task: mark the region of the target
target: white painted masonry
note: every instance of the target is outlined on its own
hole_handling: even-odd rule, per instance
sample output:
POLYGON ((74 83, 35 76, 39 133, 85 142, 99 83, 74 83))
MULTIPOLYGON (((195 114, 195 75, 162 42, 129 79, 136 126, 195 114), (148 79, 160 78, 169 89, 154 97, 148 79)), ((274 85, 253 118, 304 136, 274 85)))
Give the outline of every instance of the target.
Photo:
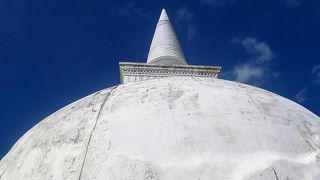
POLYGON ((163 9, 158 22, 157 25, 151 45, 148 56, 147 63, 151 64, 166 65, 187 65, 183 51, 177 38, 166 12, 167 11, 163 9))
POLYGON ((151 45, 149 52, 147 63, 139 63, 121 62, 119 63, 120 71, 120 79, 121 83, 126 83, 142 81, 152 79, 157 79, 167 77, 185 76, 194 77, 203 77, 218 78, 221 68, 220 66, 195 66, 187 65, 182 49, 174 31, 171 24, 168 16, 165 9, 163 9, 159 19, 151 45))

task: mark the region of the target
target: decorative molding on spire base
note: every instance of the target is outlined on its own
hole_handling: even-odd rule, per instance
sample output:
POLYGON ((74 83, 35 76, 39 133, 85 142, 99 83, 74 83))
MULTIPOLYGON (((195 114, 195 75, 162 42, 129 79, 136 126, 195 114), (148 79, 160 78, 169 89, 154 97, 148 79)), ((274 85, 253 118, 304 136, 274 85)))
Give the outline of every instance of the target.
POLYGON ((202 66, 180 65, 157 65, 142 63, 119 62, 120 72, 120 80, 122 85, 126 83, 142 81, 152 79, 156 79, 168 77, 178 76, 182 76, 210 78, 218 78, 221 68, 222 67, 216 66, 202 66))
POLYGON ((221 70, 221 66, 199 66, 187 65, 182 49, 174 32, 169 19, 165 10, 162 11, 152 42, 149 52, 147 63, 139 63, 121 62, 119 63, 120 71, 120 80, 122 84, 147 80, 151 79, 155 79, 178 76, 192 77, 203 78, 218 78, 221 70))

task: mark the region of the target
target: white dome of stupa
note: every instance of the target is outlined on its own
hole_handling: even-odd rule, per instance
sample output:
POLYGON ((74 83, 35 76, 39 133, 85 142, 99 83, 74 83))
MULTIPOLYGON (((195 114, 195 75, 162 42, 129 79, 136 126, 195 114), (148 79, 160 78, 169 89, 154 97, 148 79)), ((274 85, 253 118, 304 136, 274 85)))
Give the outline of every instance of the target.
POLYGON ((121 84, 98 92, 72 103, 46 118, 22 136, 9 152, 0 162, 0 180, 167 180, 320 180, 320 118, 303 107, 287 99, 268 91, 244 84, 218 79, 221 67, 217 66, 195 66, 187 65, 180 45, 165 10, 162 10, 146 63, 133 63, 123 62, 119 64, 121 84))
POLYGON ((72 179, 91 180, 95 179, 104 180, 175 180, 179 179, 206 180, 277 180, 281 179, 312 180, 320 180, 320 118, 303 107, 283 97, 262 89, 247 85, 224 80, 203 78, 181 77, 172 77, 124 84, 97 92, 73 103, 63 108, 42 121, 24 135, 0 162, 0 180, 15 180, 72 179))

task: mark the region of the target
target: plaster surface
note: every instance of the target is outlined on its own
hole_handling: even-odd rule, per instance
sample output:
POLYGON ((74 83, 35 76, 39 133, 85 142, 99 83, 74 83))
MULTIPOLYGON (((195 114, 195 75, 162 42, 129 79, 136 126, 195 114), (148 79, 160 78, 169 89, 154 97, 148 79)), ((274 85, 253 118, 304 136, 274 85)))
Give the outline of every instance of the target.
POLYGON ((100 179, 118 180, 122 179, 141 180, 174 180, 178 179, 191 180, 280 180, 316 180, 320 179, 320 118, 303 107, 285 98, 265 90, 243 84, 218 79, 183 77, 176 77, 125 84, 106 89, 90 95, 63 108, 42 121, 26 133, 0 162, 0 180, 6 180, 81 179, 85 180, 100 179))
POLYGON ((165 10, 163 9, 158 22, 157 25, 152 41, 149 52, 147 60, 147 63, 151 64, 164 65, 187 65, 183 51, 176 35, 165 10))

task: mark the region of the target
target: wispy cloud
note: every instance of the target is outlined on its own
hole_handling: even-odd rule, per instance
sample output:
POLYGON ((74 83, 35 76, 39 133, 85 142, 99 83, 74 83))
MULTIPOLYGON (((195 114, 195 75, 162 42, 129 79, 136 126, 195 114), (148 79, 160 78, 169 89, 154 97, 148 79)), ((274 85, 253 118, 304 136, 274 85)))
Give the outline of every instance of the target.
POLYGON ((189 23, 195 21, 195 15, 191 13, 187 7, 183 7, 177 10, 177 16, 176 20, 179 21, 184 21, 189 23))
POLYGON ((129 17, 133 16, 146 17, 147 15, 139 8, 133 3, 129 3, 125 5, 123 5, 120 9, 119 7, 118 11, 120 15, 129 17))
POLYGON ((320 65, 316 65, 318 66, 314 66, 311 70, 312 80, 303 88, 296 93, 295 98, 299 103, 302 103, 311 100, 312 95, 310 95, 314 92, 318 92, 318 91, 320 84, 320 65))
POLYGON ((187 28, 187 40, 190 41, 193 39, 197 32, 197 30, 195 26, 193 25, 188 25, 187 28))
POLYGON ((296 92, 295 99, 300 103, 301 103, 307 100, 307 87, 306 87, 302 89, 297 93, 296 92))
POLYGON ((189 41, 193 39, 197 32, 197 29, 195 25, 196 18, 194 14, 190 12, 190 11, 187 7, 183 7, 179 9, 178 8, 176 15, 177 13, 176 18, 177 23, 178 23, 185 27, 186 31, 187 40, 189 41))
POLYGON ((200 2, 206 5, 212 6, 225 5, 232 5, 237 1, 239 0, 200 0, 200 2))
POLYGON ((269 46, 264 42, 258 42, 256 38, 248 37, 247 38, 241 39, 235 39, 233 42, 237 44, 237 43, 243 46, 248 54, 252 55, 253 56, 251 60, 259 64, 261 64, 269 61, 273 58, 273 54, 269 46))
POLYGON ((20 10, 22 10, 24 8, 25 4, 25 0, 18 0, 16 6, 17 4, 17 9, 20 10))
POLYGON ((312 73, 315 77, 314 78, 315 80, 313 81, 317 84, 320 84, 320 65, 316 66, 312 68, 312 73))
POLYGON ((254 79, 259 79, 263 77, 265 73, 263 68, 258 66, 253 63, 247 62, 240 64, 239 65, 234 67, 233 71, 232 69, 232 74, 234 77, 236 81, 243 82, 249 82, 254 79))
MULTIPOLYGON (((212 6, 216 6, 229 5, 233 5, 237 2, 241 0, 199 0, 199 2, 205 5, 212 6)), ((282 0, 286 5, 288 7, 292 8, 299 7, 301 4, 301 0, 282 0)))
POLYGON ((296 7, 300 6, 301 2, 301 0, 284 0, 284 1, 288 7, 296 7))
POLYGON ((270 62, 274 57, 274 54, 268 44, 264 43, 266 42, 259 41, 255 38, 249 37, 241 39, 234 39, 232 43, 241 45, 245 50, 249 57, 248 59, 238 64, 230 71, 225 73, 225 76, 230 79, 241 82, 257 84, 271 77, 274 77, 278 75, 278 73, 274 72, 271 67, 270 62))

